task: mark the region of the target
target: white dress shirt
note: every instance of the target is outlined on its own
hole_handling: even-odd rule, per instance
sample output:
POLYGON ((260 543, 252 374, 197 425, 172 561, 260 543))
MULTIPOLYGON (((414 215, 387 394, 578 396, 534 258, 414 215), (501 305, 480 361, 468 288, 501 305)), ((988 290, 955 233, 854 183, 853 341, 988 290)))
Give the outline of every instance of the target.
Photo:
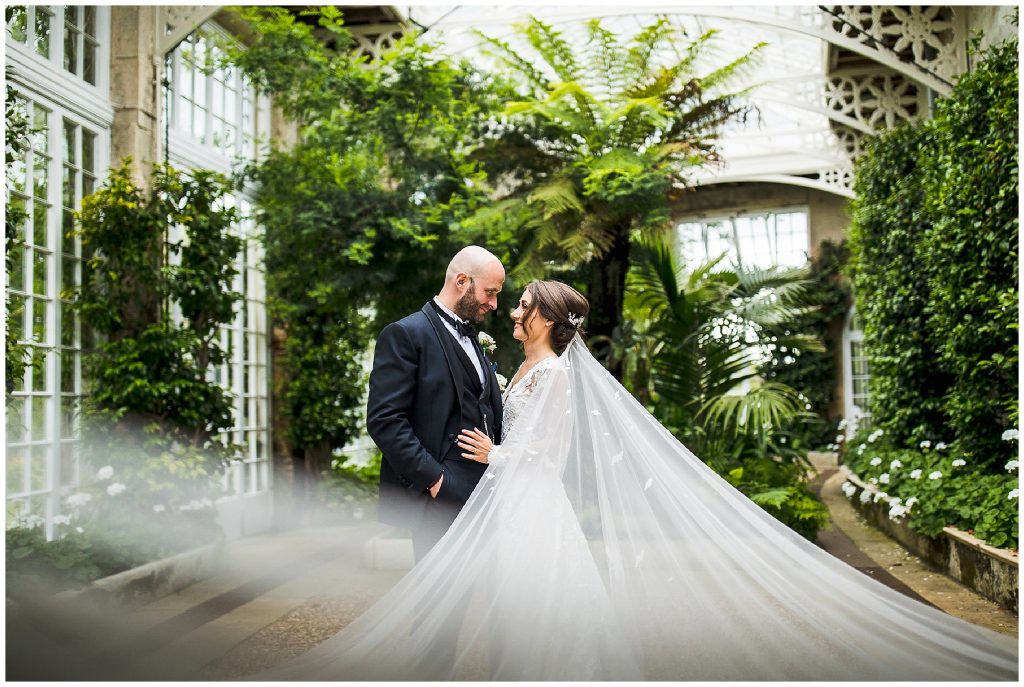
MULTIPOLYGON (((451 323, 446 318, 441 318, 443 323, 447 329, 465 351, 469 359, 472 363, 478 374, 481 385, 484 386, 484 373, 482 367, 482 363, 469 336, 462 336, 451 323)), ((440 308, 452 318, 457 321, 465 321, 440 302, 436 296, 432 299, 440 308)))

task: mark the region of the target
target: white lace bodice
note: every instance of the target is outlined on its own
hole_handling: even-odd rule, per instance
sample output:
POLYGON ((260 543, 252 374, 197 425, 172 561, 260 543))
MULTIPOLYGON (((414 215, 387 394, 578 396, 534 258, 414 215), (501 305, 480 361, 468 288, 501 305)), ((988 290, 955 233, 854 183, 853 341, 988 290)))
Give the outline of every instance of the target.
POLYGON ((550 357, 540 361, 521 379, 517 383, 509 385, 504 392, 503 402, 502 443, 510 433, 514 423, 532 395, 542 387, 544 378, 549 374, 558 358, 550 357))

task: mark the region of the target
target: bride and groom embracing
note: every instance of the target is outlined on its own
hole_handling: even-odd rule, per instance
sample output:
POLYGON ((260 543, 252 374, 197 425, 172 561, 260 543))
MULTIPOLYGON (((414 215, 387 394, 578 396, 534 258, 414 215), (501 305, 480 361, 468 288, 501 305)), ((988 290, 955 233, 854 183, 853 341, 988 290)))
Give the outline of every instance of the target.
POLYGON ((769 516, 687 450, 593 358, 580 335, 588 301, 574 288, 554 280, 529 283, 512 314, 515 339, 523 343, 525 359, 503 393, 471 327, 496 307, 505 276, 499 259, 481 247, 469 246, 452 258, 441 292, 418 312, 385 327, 377 340, 367 410, 368 430, 382 452, 380 518, 412 530, 416 565, 387 594, 338 634, 266 677, 276 679, 405 680, 1016 680, 1017 641, 958 619, 895 592, 821 550, 769 516))

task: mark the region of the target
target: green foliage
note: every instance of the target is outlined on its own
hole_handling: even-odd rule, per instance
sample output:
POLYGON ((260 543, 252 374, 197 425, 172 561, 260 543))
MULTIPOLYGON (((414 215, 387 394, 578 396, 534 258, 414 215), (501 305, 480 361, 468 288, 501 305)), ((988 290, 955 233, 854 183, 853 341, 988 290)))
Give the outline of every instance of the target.
POLYGON ((805 397, 796 389, 775 381, 765 381, 763 372, 774 346, 788 345, 808 351, 820 351, 821 341, 797 328, 817 308, 805 270, 784 269, 754 270, 719 269, 720 260, 684 272, 677 262, 672 245, 660 240, 636 245, 626 304, 626 326, 611 346, 627 385, 687 447, 766 510, 798 532, 811 538, 827 521, 827 510, 808 492, 801 467, 807 452, 794 445, 792 429, 808 419, 805 397))
MULTIPOLYGON (((6 89, 5 114, 5 179, 7 186, 7 202, 5 208, 5 269, 9 279, 15 273, 13 260, 23 260, 23 254, 17 250, 22 244, 28 215, 22 202, 14 197, 11 191, 12 182, 11 177, 14 167, 19 161, 23 161, 27 146, 29 123, 24 110, 13 90, 8 85, 6 89)), ((5 293, 5 359, 6 393, 10 394, 14 389, 17 380, 23 377, 26 364, 27 351, 25 346, 18 343, 19 321, 25 315, 22 307, 12 308, 10 298, 5 293)), ((7 7, 9 20, 11 8, 7 7)))
POLYGON ((82 407, 84 456, 98 470, 97 477, 64 503, 75 529, 82 528, 89 558, 104 575, 220 537, 211 502, 221 489, 217 476, 234 450, 220 435, 233 424, 229 394, 212 379, 214 367, 227 359, 220 343, 220 326, 230 321, 242 296, 231 289, 237 273, 235 262, 244 244, 232 229, 239 216, 223 200, 232 187, 224 177, 203 170, 181 173, 168 166, 154 165, 148 192, 133 182, 129 160, 111 171, 104 186, 83 200, 77 228, 87 260, 80 289, 71 294, 86 326, 96 333, 99 342, 84 358, 87 397, 82 407))
MULTIPOLYGON (((695 73, 695 58, 714 49, 714 31, 691 40, 663 18, 640 30, 626 45, 596 20, 588 24, 589 42, 580 54, 559 32, 534 17, 518 28, 517 37, 523 48, 481 34, 494 59, 517 83, 515 96, 505 106, 501 128, 492 136, 480 157, 492 178, 503 180, 499 191, 501 211, 516 228, 522 245, 512 275, 521 280, 578 267, 591 305, 588 330, 596 335, 610 338, 622 319, 632 235, 658 235, 669 225, 669 195, 674 184, 685 184, 698 166, 716 160, 715 143, 720 127, 743 112, 736 93, 725 89, 751 62, 760 45, 743 57, 708 74, 695 73)), ((492 208, 486 207, 466 225, 473 227, 494 220, 492 208)))
POLYGON ((8 598, 16 599, 37 596, 58 590, 79 587, 103 575, 103 568, 97 564, 88 544, 83 536, 75 532, 48 542, 42 524, 24 523, 6 529, 6 586, 8 598))
MULTIPOLYGON (((1019 500, 1015 493, 1019 486, 1016 461, 1007 463, 998 474, 991 474, 989 465, 976 463, 964 457, 952 447, 926 441, 916 448, 899 448, 862 430, 847 444, 843 455, 844 463, 865 482, 870 481, 890 499, 895 497, 903 507, 911 501, 909 513, 903 516, 891 513, 890 517, 907 517, 907 526, 926 535, 935 536, 947 525, 966 531, 996 547, 1017 548, 1019 532, 1019 500), (966 464, 953 465, 958 458, 966 464)), ((1016 450, 1016 440, 1004 442, 1016 450)))
POLYGON ((1003 430, 1017 425, 1018 180, 1017 175, 1017 42, 1012 41, 990 50, 985 60, 959 81, 952 94, 939 102, 933 119, 884 134, 872 142, 858 167, 852 241, 852 270, 871 372, 871 414, 894 446, 913 446, 922 440, 938 440, 952 430, 955 450, 980 468, 995 472, 1011 455, 1010 447, 999 440, 1003 430))
POLYGON ((777 381, 799 390, 814 416, 792 428, 793 442, 805 448, 823 448, 836 434, 836 420, 830 418, 836 393, 836 363, 842 343, 840 331, 835 325, 845 317, 851 298, 850 283, 840 274, 850 255, 845 241, 838 244, 826 240, 821 244, 818 256, 811 262, 809 279, 813 285, 808 290, 808 302, 818 307, 783 327, 768 327, 772 335, 785 337, 796 331, 814 335, 825 343, 825 350, 820 351, 769 345, 771 358, 763 367, 765 379, 777 381))
POLYGON ((998 467, 1013 455, 1000 437, 1005 428, 1018 426, 1018 168, 1018 55, 1016 39, 990 51, 978 66, 959 80, 951 97, 941 100, 929 126, 921 182, 927 190, 922 210, 931 219, 920 243, 929 286, 926 308, 940 366, 950 371, 951 383, 942 402, 956 437, 955 447, 965 458, 998 467))
MULTIPOLYGON (((223 196, 231 189, 226 179, 202 170, 184 175, 167 166, 154 166, 150 193, 137 187, 131 177, 130 160, 112 171, 103 187, 83 200, 78 217, 83 251, 91 255, 76 302, 84 323, 106 339, 87 359, 89 387, 88 415, 96 419, 96 431, 105 432, 111 420, 136 430, 156 421, 169 440, 212 449, 214 435, 231 425, 230 401, 220 386, 206 379, 211 367, 224 361, 225 355, 218 341, 218 326, 230 320, 241 295, 231 289, 237 271, 234 262, 243 245, 232 229, 238 214, 223 205, 223 196), (181 227, 181 236, 176 240, 167 235, 171 227, 181 227), (180 324, 170 318, 171 305, 182 315, 180 324)), ((211 450, 215 466, 221 459, 211 450)))
MULTIPOLYGON (((320 462, 317 472, 327 469, 329 456, 355 436, 365 378, 361 355, 382 325, 415 311, 439 289, 448 260, 463 245, 481 241, 502 258, 513 235, 462 229, 459 220, 485 200, 485 178, 471 156, 501 101, 492 94, 496 83, 435 53, 427 44, 409 37, 373 63, 354 57, 350 35, 335 8, 322 7, 296 12, 274 7, 253 7, 238 10, 256 29, 252 44, 228 52, 256 86, 269 93, 301 126, 299 142, 285 150, 275 150, 247 172, 257 186, 258 220, 265 232, 269 303, 273 321, 286 335, 282 360, 282 389, 290 443, 320 462)), ((503 344, 501 332, 494 332, 501 348, 512 351, 510 332, 503 344)))
POLYGON ((723 466, 716 466, 727 480, 770 514, 806 538, 814 540, 819 530, 827 526, 829 521, 827 509, 808 489, 801 471, 796 465, 763 457, 745 459, 740 466, 727 469, 723 466))

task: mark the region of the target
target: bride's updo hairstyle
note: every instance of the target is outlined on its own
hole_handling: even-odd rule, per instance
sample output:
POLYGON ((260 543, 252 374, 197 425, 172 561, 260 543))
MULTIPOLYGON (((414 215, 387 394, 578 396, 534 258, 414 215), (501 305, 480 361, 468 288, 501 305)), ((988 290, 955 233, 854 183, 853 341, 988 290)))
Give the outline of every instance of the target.
POLYGON ((542 318, 554 322, 550 328, 551 344, 556 353, 560 355, 572 340, 577 333, 584 334, 583 321, 589 311, 589 304, 586 298, 574 288, 558 280, 532 281, 525 287, 532 297, 529 311, 523 315, 523 321, 528 321, 534 311, 538 311, 542 318))

